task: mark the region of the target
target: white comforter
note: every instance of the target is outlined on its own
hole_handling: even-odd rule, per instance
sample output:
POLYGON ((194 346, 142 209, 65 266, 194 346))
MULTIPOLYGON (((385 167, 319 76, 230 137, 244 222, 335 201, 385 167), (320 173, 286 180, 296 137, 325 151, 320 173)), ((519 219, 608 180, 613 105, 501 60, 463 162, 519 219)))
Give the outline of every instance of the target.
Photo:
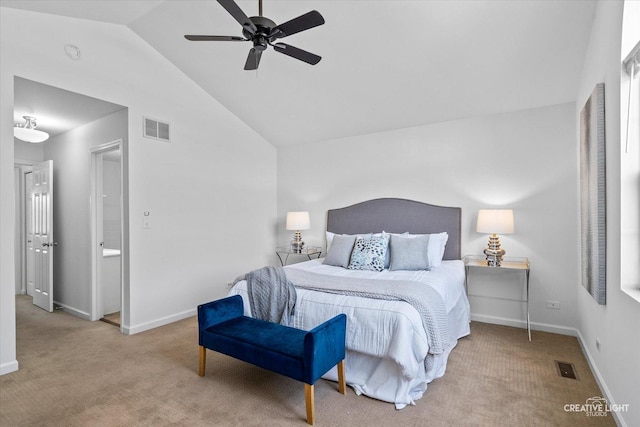
MULTIPOLYGON (((346 374, 347 382, 358 394, 362 393, 375 398, 393 403, 400 409, 420 398, 426 389, 427 383, 443 375, 448 355, 459 338, 469 333, 469 305, 464 289, 464 267, 462 261, 444 261, 442 265, 429 271, 387 271, 379 272, 352 270, 322 264, 322 259, 287 266, 286 269, 301 269, 334 276, 348 276, 374 280, 378 279, 412 281, 418 286, 428 283, 442 296, 449 319, 450 345, 443 354, 439 355, 428 373, 423 363, 429 350, 429 343, 418 312, 408 303, 400 301, 390 301, 325 293, 297 288, 296 310, 290 326, 307 330, 340 313, 348 315, 347 332, 347 365, 346 374)), ((230 295, 239 294, 244 298, 245 315, 251 315, 248 301, 245 281, 241 281, 230 290, 230 295)), ((335 380, 337 376, 333 370, 324 377, 335 380)))

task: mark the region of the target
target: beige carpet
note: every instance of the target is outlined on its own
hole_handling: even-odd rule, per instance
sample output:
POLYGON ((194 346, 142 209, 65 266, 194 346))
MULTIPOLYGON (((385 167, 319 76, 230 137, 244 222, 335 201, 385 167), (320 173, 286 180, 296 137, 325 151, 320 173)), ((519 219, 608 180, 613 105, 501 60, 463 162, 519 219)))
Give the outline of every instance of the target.
MULTIPOLYGON (((20 370, 0 377, 0 426, 306 426, 303 384, 213 352, 208 352, 207 377, 198 378, 197 323, 193 318, 132 336, 121 335, 118 329, 104 322, 87 322, 62 312, 47 313, 33 306, 29 297, 19 296, 17 300, 17 348, 20 370)), ((356 395, 349 387, 346 395, 338 394, 336 383, 320 380, 316 385, 316 426, 615 426, 613 417, 589 417, 582 413, 564 412, 564 404, 584 404, 587 398, 601 395, 575 338, 534 331, 532 343, 528 343, 525 330, 473 322, 471 336, 462 339, 451 355, 445 376, 432 382, 424 396, 417 404, 398 411, 391 404, 356 395), (555 359, 575 364, 579 380, 562 378, 557 373, 555 359)))

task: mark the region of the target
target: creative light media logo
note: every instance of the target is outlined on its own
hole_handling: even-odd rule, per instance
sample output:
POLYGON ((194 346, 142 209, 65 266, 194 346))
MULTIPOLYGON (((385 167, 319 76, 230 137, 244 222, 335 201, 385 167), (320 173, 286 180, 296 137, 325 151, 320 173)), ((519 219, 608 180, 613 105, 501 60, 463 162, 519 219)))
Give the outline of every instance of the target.
POLYGON ((604 397, 596 396, 586 399, 585 404, 565 404, 563 408, 565 412, 578 412, 583 413, 587 416, 607 416, 611 412, 625 412, 628 410, 629 404, 614 404, 610 405, 604 397))

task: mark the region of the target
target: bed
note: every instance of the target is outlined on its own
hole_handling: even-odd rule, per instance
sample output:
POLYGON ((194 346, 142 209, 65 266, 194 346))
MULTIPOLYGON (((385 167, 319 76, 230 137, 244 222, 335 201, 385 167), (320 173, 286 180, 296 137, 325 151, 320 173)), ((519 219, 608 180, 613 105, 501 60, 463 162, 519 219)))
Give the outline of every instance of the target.
MULTIPOLYGON (((288 321, 290 326, 308 330, 341 312, 348 316, 347 331, 346 381, 357 393, 395 404, 396 409, 401 409, 421 398, 430 382, 444 375, 448 357, 460 338, 469 334, 470 309, 464 286, 465 271, 461 257, 461 209, 456 207, 442 207, 404 199, 386 198, 367 201, 344 208, 329 210, 327 217, 327 242, 336 246, 327 250, 330 256, 284 267, 296 288, 295 311, 288 321), (447 236, 440 262, 427 269, 402 269, 402 263, 390 267, 388 257, 382 271, 347 268, 342 265, 330 265, 325 262, 338 251, 338 239, 347 240, 353 235, 356 242, 375 236, 389 239, 389 248, 395 248, 400 253, 398 242, 408 242, 407 238, 429 236, 431 246, 444 232, 447 236), (388 288, 394 288, 394 297, 386 298, 388 288), (375 289, 386 289, 381 294, 369 295, 375 289)), ((245 301, 245 315, 251 315, 246 281, 242 280, 233 286, 228 295, 241 295, 245 301)), ((323 377, 336 382, 337 372, 333 369, 323 377)))

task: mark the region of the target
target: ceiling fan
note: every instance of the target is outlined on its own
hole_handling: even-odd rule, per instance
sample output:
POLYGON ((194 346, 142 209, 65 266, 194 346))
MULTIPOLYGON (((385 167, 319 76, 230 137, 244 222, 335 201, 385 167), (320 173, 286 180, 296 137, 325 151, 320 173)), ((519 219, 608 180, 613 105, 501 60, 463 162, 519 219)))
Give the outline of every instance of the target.
POLYGON ((251 41, 253 45, 249 52, 244 69, 249 70, 254 70, 258 68, 262 53, 270 45, 276 51, 312 65, 316 65, 321 60, 320 56, 281 42, 274 42, 278 39, 324 24, 324 19, 320 13, 314 10, 279 25, 262 15, 262 0, 259 0, 259 16, 248 17, 233 0, 217 0, 233 17, 241 24, 244 37, 234 36, 194 35, 184 35, 186 39, 192 41, 251 41))

